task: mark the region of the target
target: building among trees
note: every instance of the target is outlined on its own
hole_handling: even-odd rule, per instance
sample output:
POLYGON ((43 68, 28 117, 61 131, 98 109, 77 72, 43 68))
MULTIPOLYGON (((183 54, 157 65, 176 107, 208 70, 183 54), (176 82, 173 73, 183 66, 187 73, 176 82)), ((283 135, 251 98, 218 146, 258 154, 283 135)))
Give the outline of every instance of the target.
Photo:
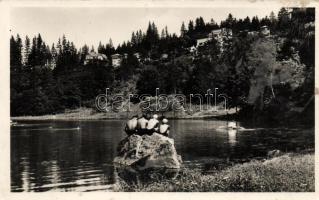
POLYGON ((268 26, 265 25, 261 27, 260 30, 260 34, 265 37, 270 36, 270 31, 268 26))
POLYGON ((123 58, 124 57, 120 54, 113 54, 112 56, 111 54, 112 62, 112 66, 115 68, 119 67, 121 65, 123 58))
POLYGON ((93 52, 89 52, 86 56, 85 58, 84 65, 86 65, 90 63, 94 63, 98 62, 101 63, 108 63, 108 59, 106 55, 105 54, 93 52))

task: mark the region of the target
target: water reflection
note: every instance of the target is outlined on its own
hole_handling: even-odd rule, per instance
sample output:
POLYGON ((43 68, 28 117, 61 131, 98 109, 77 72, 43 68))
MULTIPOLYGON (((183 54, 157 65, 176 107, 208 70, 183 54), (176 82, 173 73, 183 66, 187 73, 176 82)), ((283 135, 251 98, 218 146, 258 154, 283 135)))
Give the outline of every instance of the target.
POLYGON ((237 133, 237 129, 228 129, 228 142, 231 147, 234 147, 235 146, 237 141, 236 138, 237 133))
POLYGON ((30 178, 29 176, 30 172, 29 174, 30 170, 29 172, 29 166, 25 164, 27 162, 23 161, 22 162, 23 171, 21 175, 22 175, 22 179, 21 177, 22 183, 22 187, 23 191, 29 191, 31 187, 28 185, 30 184, 29 180, 30 178))
MULTIPOLYGON (((116 154, 117 145, 125 136, 123 130, 123 120, 102 120, 100 121, 62 121, 28 122, 20 123, 21 126, 11 127, 11 190, 16 192, 23 191, 85 191, 112 190, 117 176, 112 161, 116 154), (76 129, 79 125, 81 129, 76 129)), ((189 167, 202 169, 224 165, 230 162, 237 162, 242 160, 266 156, 268 150, 278 149, 283 152, 300 150, 314 147, 314 130, 270 128, 233 129, 220 129, 220 127, 227 127, 227 121, 205 120, 170 120, 172 137, 174 138, 177 151, 182 157, 185 167, 189 167)), ((132 176, 139 180, 144 179, 133 174, 132 176)))

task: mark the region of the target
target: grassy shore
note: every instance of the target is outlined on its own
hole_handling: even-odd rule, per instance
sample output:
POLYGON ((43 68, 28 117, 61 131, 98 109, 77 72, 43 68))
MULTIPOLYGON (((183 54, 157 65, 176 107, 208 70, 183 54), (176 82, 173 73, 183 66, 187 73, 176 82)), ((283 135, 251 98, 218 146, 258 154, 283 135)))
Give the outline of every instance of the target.
POLYGON ((193 169, 182 169, 178 176, 173 179, 161 181, 156 181, 149 184, 127 185, 121 178, 116 189, 118 191, 130 191, 153 192, 236 192, 315 192, 315 176, 314 171, 315 167, 314 154, 286 154, 281 156, 263 161, 253 161, 243 164, 239 164, 212 174, 203 174, 200 172, 193 169))

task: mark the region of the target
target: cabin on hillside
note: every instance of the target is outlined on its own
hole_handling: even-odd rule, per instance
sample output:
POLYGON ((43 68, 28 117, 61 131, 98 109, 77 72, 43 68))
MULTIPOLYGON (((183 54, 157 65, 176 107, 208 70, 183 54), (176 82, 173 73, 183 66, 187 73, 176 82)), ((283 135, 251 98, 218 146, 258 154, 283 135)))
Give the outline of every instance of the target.
POLYGON ((262 26, 260 29, 260 35, 264 37, 266 37, 270 36, 270 31, 269 27, 265 25, 266 26, 262 26))
POLYGON ((196 53, 198 47, 204 46, 205 45, 210 41, 213 39, 215 39, 218 43, 221 49, 219 50, 223 51, 224 45, 224 40, 228 40, 232 39, 232 30, 227 28, 221 28, 223 29, 219 29, 213 30, 208 34, 206 38, 201 38, 196 40, 196 47, 191 47, 188 49, 190 53, 196 53))
POLYGON ((259 32, 255 31, 250 31, 246 34, 251 37, 255 37, 259 35, 259 32))
POLYGON ((212 32, 208 34, 209 38, 214 38, 218 43, 220 47, 220 51, 223 52, 224 48, 225 44, 224 46, 224 41, 227 41, 232 39, 232 34, 233 36, 232 30, 227 28, 221 28, 223 29, 219 29, 211 31, 212 32))
POLYGON ((141 61, 141 54, 137 52, 133 54, 137 59, 140 63, 141 61))
POLYGON ((224 28, 220 29, 212 30, 210 34, 209 32, 209 38, 213 38, 218 41, 220 41, 224 39, 231 39, 233 34, 232 35, 232 30, 227 28, 224 28))
POLYGON ((104 54, 93 52, 91 52, 87 54, 84 61, 84 65, 86 65, 92 63, 102 63, 104 64, 108 63, 108 59, 106 55, 104 54))
POLYGON ((202 39, 197 39, 196 42, 196 48, 201 47, 199 46, 204 46, 207 42, 211 40, 211 38, 200 38, 202 39))
POLYGON ((115 68, 119 67, 121 65, 123 58, 124 57, 120 54, 113 54, 112 56, 111 54, 112 62, 112 66, 115 68))

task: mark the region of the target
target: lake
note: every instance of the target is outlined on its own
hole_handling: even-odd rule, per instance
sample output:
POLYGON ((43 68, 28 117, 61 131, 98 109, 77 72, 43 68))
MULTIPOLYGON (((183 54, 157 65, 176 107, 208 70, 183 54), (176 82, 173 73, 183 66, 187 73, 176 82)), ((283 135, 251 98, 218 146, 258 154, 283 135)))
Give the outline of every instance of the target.
MULTIPOLYGON (((17 126, 11 126, 11 191, 15 192, 26 191, 112 191, 112 187, 115 181, 114 168, 112 161, 116 154, 117 144, 126 136, 123 130, 125 120, 97 120, 95 121, 20 121, 17 126)), ((212 120, 170 120, 171 130, 171 136, 175 141, 175 146, 184 161, 184 167, 195 167, 203 171, 219 168, 255 159, 262 159, 266 157, 269 150, 279 149, 284 152, 295 152, 314 147, 314 130, 299 128, 261 127, 237 123, 246 129, 242 131, 226 130, 219 127, 228 125, 226 121, 212 120)))

